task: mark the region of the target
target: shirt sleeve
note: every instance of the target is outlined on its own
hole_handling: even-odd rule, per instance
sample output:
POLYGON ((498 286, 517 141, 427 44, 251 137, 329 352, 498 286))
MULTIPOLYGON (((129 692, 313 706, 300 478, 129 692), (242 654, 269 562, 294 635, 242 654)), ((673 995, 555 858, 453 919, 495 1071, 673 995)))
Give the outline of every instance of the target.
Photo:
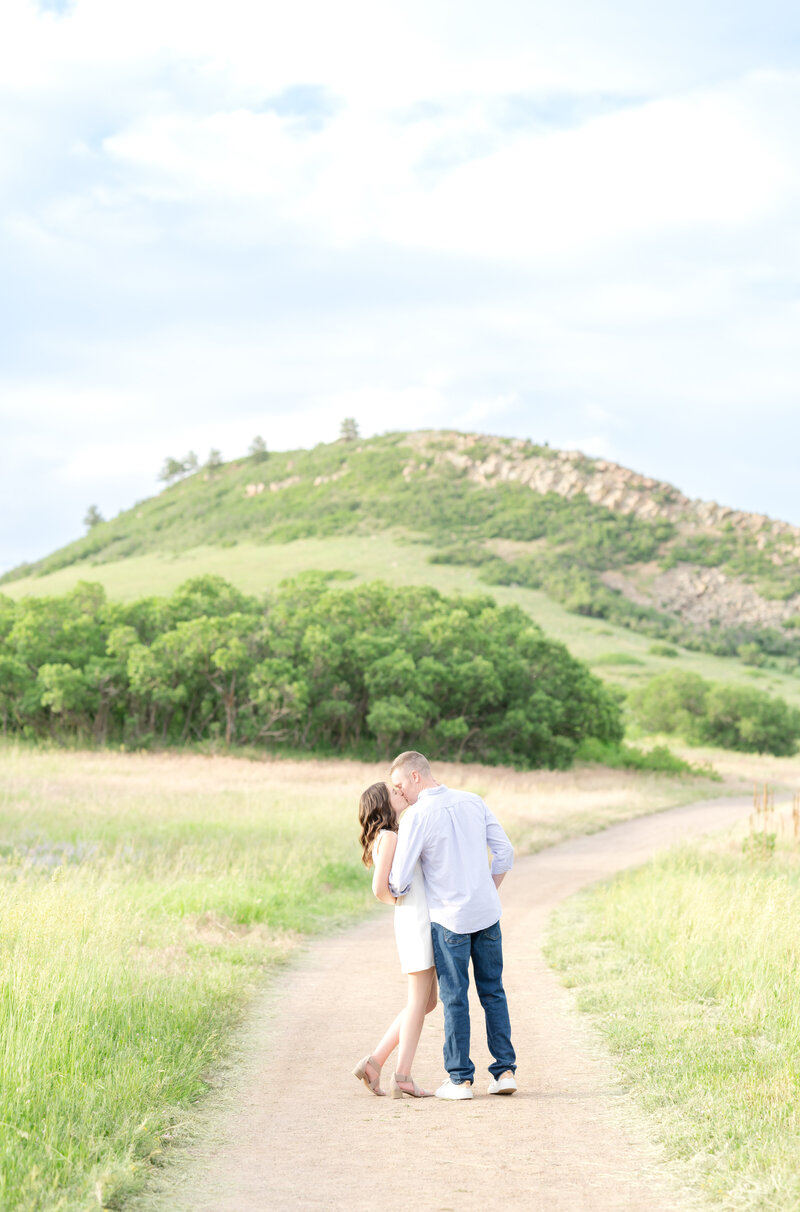
POLYGON ((502 874, 510 870, 513 865, 514 853, 513 848, 507 835, 492 812, 484 805, 486 817, 485 821, 487 845, 492 854, 491 875, 502 874))
POLYGON ((425 838, 424 822, 421 813, 415 813, 407 822, 401 819, 398 835, 397 845, 389 878, 389 888, 394 896, 404 896, 410 889, 414 870, 422 850, 425 838))

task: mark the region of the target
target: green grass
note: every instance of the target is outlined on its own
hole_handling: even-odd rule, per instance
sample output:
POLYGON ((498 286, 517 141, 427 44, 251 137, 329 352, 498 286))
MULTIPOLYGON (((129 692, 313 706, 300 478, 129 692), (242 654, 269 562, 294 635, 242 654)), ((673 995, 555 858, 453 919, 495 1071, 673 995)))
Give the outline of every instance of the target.
MULTIPOLYGON (((42 576, 32 576, 1 585, 0 592, 16 599, 25 595, 61 594, 83 579, 101 583, 112 597, 130 601, 141 596, 143 591, 168 595, 189 577, 218 572, 244 592, 259 593, 307 569, 352 572, 356 582, 380 579, 401 585, 431 584, 444 593, 490 593, 500 604, 518 604, 537 621, 548 635, 565 643, 573 655, 593 665, 601 678, 626 690, 659 673, 678 667, 694 672, 710 681, 737 682, 748 676, 748 665, 737 659, 670 647, 669 654, 657 652, 649 636, 570 612, 539 590, 482 583, 478 568, 428 563, 435 548, 423 543, 411 543, 398 532, 305 539, 269 545, 243 543, 229 547, 198 547, 176 555, 153 553, 104 564, 79 563, 42 576), (623 663, 604 664, 610 649, 623 663)), ((768 688, 800 707, 800 679, 770 669, 768 688)))
POLYGON ((775 858, 747 857, 739 846, 718 851, 702 847, 680 850, 574 898, 558 913, 547 944, 547 956, 577 993, 579 1006, 596 1018, 635 1094, 653 1115, 657 1130, 669 1153, 683 1161, 695 1183, 722 1207, 794 1212, 800 1205, 800 980, 797 922, 800 918, 800 864, 779 842, 775 858))
MULTIPOLYGON (((224 756, 73 752, 0 744, 0 1208, 12 1212, 83 1212, 92 1207, 118 1208, 145 1181, 152 1161, 181 1133, 250 998, 306 935, 338 927, 372 910, 370 879, 358 856, 356 806, 360 790, 386 773, 381 767, 342 761, 253 761, 224 756)), ((486 796, 521 853, 659 807, 719 792, 717 786, 698 779, 586 767, 567 772, 517 772, 504 768, 441 766, 440 776, 486 796)))
POLYGON ((327 929, 365 913, 372 900, 354 847, 353 800, 333 784, 328 795, 264 776, 263 769, 247 762, 228 779, 214 772, 212 761, 175 759, 171 767, 132 758, 43 754, 6 748, 0 752, 4 788, 0 807, 2 958, 0 1005, 0 1207, 50 1212, 115 1206, 133 1190, 190 1102, 205 1090, 204 1074, 217 1060, 250 992, 287 953, 298 933, 327 929))
POLYGON ((594 667, 606 665, 609 666, 639 666, 644 665, 644 661, 627 652, 602 652, 592 659, 592 664, 594 667))

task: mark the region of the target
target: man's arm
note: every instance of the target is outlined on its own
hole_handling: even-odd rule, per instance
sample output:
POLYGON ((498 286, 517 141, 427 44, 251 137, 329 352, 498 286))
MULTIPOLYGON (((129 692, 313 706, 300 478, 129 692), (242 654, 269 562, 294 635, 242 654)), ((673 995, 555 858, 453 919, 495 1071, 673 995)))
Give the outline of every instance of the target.
POLYGON ((422 814, 418 812, 413 812, 407 820, 407 814, 401 819, 398 834, 398 839, 389 879, 389 890, 396 896, 403 896, 409 891, 415 867, 424 845, 424 824, 422 814))
POLYGON ((485 824, 487 845, 492 855, 491 874, 496 887, 500 886, 505 875, 513 867, 514 851, 509 839, 492 812, 485 806, 485 824))

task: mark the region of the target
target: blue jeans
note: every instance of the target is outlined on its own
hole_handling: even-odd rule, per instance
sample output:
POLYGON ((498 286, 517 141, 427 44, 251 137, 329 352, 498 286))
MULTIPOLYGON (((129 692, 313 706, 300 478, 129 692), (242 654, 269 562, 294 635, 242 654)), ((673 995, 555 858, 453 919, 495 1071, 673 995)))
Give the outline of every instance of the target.
POLYGON ((468 995, 470 958, 472 961, 476 989, 484 1012, 488 1046, 495 1062, 488 1067, 495 1079, 507 1070, 516 1071, 516 1059, 510 1036, 510 1021, 502 979, 503 958, 500 921, 486 928, 469 934, 455 934, 436 922, 431 925, 434 956, 445 1020, 444 1063, 452 1081, 457 1084, 473 1080, 475 1069, 469 1055, 470 1029, 468 995))

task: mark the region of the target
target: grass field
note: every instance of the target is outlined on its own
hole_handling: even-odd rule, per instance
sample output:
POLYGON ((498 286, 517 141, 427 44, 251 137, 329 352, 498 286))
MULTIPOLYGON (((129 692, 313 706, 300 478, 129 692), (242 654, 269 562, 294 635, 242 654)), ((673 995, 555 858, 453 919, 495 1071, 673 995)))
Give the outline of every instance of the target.
MULTIPOLYGON (((0 749, 0 901, 3 959, 0 999, 0 1207, 28 1212, 68 1212, 120 1207, 188 1117, 252 992, 288 957, 303 934, 333 929, 371 910, 374 903, 357 848, 356 805, 360 791, 386 771, 355 762, 273 760, 258 762, 228 757, 43 751, 3 745, 0 749)), ((522 852, 655 808, 721 792, 719 782, 592 769, 524 774, 501 768, 441 766, 441 777, 484 794, 522 852)))
POLYGON ((559 914, 548 941, 547 955, 576 991, 580 1007, 595 1016, 631 1089, 652 1115, 667 1152, 682 1161, 691 1180, 721 1208, 795 1212, 800 1205, 800 1065, 800 952, 797 923, 800 918, 800 852, 787 800, 781 818, 754 827, 734 838, 681 849, 574 898, 559 914))
POLYGON ((402 585, 431 584, 446 593, 488 593, 502 604, 515 603, 532 616, 550 636, 565 643, 574 655, 588 662, 599 676, 626 689, 675 667, 695 672, 707 680, 751 684, 778 694, 800 707, 800 679, 771 670, 756 669, 735 659, 678 649, 678 658, 654 654, 650 637, 567 611, 541 591, 482 584, 474 568, 428 563, 433 547, 403 541, 402 536, 381 534, 370 537, 348 535, 268 545, 242 544, 229 547, 199 547, 177 555, 154 553, 105 564, 80 563, 44 576, 26 578, 0 586, 0 591, 15 599, 28 594, 61 594, 82 579, 100 582, 111 596, 127 601, 142 596, 144 585, 147 593, 168 594, 189 577, 215 572, 248 593, 260 593, 307 569, 348 571, 359 581, 378 579, 402 585))

